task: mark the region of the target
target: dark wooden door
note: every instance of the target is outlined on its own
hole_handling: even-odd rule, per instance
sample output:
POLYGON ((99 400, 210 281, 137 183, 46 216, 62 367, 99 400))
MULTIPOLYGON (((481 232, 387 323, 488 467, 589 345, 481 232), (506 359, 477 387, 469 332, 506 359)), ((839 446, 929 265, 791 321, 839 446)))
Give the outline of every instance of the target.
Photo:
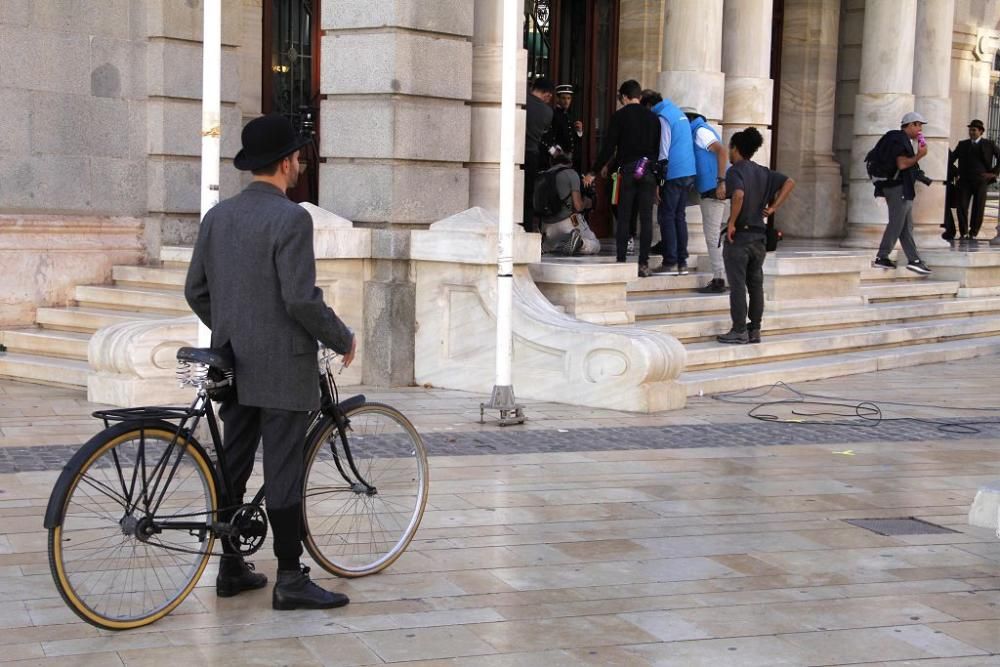
POLYGON ((288 117, 299 132, 313 137, 313 144, 305 147, 300 155, 300 162, 305 165, 305 171, 297 187, 289 192, 289 197, 298 202, 307 201, 318 204, 319 79, 320 71, 319 47, 320 41, 319 0, 264 0, 263 37, 262 113, 276 112, 288 117))
MULTIPOLYGON (((528 51, 528 80, 542 76, 549 77, 556 84, 571 84, 576 89, 570 115, 584 123, 584 132, 579 163, 585 172, 595 160, 611 114, 615 111, 620 0, 525 0, 525 47, 528 51)), ((605 183, 598 183, 598 205, 589 218, 591 227, 599 237, 610 237, 612 233, 611 219, 605 183)))

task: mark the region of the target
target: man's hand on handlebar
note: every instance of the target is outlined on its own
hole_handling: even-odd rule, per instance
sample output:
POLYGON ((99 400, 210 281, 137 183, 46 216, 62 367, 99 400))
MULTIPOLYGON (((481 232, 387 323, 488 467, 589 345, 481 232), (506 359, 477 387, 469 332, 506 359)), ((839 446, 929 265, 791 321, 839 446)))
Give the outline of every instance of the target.
POLYGON ((357 339, 356 334, 352 339, 350 351, 343 356, 343 368, 348 368, 354 360, 356 352, 357 339))

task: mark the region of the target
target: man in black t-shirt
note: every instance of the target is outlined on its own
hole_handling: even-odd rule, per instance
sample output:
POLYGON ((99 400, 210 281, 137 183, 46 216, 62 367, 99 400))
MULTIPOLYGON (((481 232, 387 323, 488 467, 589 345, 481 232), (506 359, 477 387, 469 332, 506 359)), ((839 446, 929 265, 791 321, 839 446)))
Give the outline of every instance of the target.
POLYGON ((784 202, 794 187, 794 181, 786 176, 749 161, 763 143, 763 137, 755 128, 749 127, 730 138, 730 167, 726 174, 726 192, 731 201, 730 215, 723 241, 723 253, 726 275, 730 283, 730 306, 732 325, 730 332, 716 337, 720 343, 731 344, 759 343, 761 339, 761 322, 764 308, 763 265, 766 254, 766 221, 784 202))
POLYGON ((652 213, 656 189, 656 179, 653 173, 659 152, 660 126, 656 116, 641 104, 642 88, 636 80, 629 80, 621 85, 618 95, 619 101, 623 106, 614 113, 609 123, 607 136, 603 143, 593 169, 585 178, 584 185, 589 186, 597 172, 607 177, 607 166, 613 155, 619 167, 619 199, 616 220, 616 256, 618 262, 626 262, 629 234, 629 222, 633 209, 638 209, 640 229, 639 277, 647 277, 652 275, 647 265, 652 238, 652 213))

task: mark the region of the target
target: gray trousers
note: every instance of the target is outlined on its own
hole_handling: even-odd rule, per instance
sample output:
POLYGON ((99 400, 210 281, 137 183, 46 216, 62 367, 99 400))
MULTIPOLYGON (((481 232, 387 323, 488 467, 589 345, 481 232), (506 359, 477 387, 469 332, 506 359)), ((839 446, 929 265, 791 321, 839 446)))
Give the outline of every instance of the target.
POLYGON ((713 279, 726 279, 722 248, 718 242, 723 228, 729 206, 728 200, 720 200, 713 197, 702 197, 699 203, 702 216, 704 234, 713 275, 713 279))
POLYGON ((888 208, 889 220, 881 241, 878 253, 879 257, 887 258, 899 241, 909 262, 919 261, 919 254, 913 236, 913 222, 912 213, 913 201, 904 199, 902 185, 883 189, 888 208))

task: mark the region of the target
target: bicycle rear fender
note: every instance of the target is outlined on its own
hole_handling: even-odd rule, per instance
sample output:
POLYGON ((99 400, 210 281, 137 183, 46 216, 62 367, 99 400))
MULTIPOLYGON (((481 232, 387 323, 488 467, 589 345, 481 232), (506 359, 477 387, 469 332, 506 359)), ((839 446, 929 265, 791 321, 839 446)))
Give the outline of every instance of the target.
MULTIPOLYGON (((99 432, 84 444, 80 448, 65 465, 51 492, 43 523, 44 528, 51 529, 61 525, 64 516, 66 495, 74 482, 76 473, 83 464, 106 442, 124 433, 135 429, 140 424, 135 421, 124 421, 99 432)), ((177 425, 169 422, 158 420, 142 420, 141 424, 146 428, 167 430, 173 432, 177 430, 177 425)), ((202 449, 193 436, 189 439, 193 446, 202 449)))

